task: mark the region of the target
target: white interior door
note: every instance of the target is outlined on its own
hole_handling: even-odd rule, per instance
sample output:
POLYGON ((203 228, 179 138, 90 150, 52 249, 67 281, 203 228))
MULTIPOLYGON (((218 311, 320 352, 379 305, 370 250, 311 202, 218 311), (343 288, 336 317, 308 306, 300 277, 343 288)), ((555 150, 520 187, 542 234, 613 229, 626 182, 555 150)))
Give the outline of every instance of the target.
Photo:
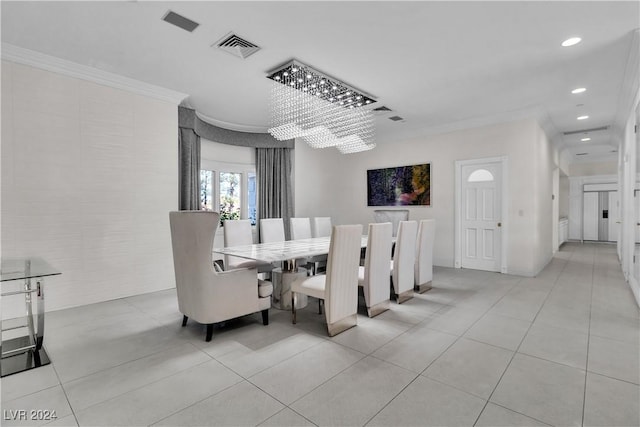
POLYGON ((599 207, 598 192, 583 192, 583 240, 589 240, 598 241, 598 231, 599 207))
POLYGON ((475 269, 500 272, 501 268, 502 196, 502 163, 497 162, 479 164, 463 165, 461 169, 460 183, 461 197, 461 228, 461 267, 475 269))
POLYGON ((608 205, 608 215, 609 219, 608 224, 608 241, 617 242, 619 233, 620 225, 620 214, 618 191, 610 191, 608 198, 609 198, 608 205))

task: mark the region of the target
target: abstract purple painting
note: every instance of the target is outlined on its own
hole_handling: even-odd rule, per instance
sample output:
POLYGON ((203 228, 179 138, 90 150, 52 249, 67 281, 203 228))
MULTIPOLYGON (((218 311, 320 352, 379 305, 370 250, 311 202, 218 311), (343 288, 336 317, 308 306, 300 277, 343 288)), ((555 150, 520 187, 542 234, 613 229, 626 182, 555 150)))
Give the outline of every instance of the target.
POLYGON ((367 170, 367 196, 368 206, 431 206, 430 193, 430 163, 425 164, 377 169, 367 170))

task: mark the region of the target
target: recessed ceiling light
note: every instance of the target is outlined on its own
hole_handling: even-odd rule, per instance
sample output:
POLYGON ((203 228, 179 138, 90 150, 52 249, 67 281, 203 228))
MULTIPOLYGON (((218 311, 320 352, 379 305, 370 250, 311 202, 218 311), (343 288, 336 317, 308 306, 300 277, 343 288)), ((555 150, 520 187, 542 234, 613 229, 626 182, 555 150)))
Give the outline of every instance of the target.
POLYGON ((582 88, 577 88, 571 91, 572 94, 577 94, 582 93, 586 91, 586 88, 580 87, 582 88))
POLYGON ((588 115, 585 115, 577 117, 577 120, 584 120, 589 118, 589 116, 588 115))
POLYGON ((561 45, 564 47, 567 47, 575 45, 581 42, 582 39, 579 37, 572 37, 563 41, 561 45))
POLYGON ((581 140, 582 142, 586 142, 591 140, 591 138, 587 137, 586 138, 582 138, 581 140))

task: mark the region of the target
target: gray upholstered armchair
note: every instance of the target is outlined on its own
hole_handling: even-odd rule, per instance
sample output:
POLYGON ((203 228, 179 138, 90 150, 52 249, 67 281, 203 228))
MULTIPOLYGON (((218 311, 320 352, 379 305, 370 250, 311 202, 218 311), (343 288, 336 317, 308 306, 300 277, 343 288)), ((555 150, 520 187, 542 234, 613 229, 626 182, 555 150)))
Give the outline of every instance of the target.
POLYGON ((185 326, 188 318, 207 325, 206 341, 211 341, 214 324, 234 318, 261 311, 264 326, 268 324, 268 312, 271 303, 272 283, 257 280, 256 268, 244 268, 221 272, 215 271, 212 259, 212 251, 215 232, 219 222, 219 213, 209 211, 170 211, 170 220, 174 265, 179 310, 183 315, 183 326, 185 326))

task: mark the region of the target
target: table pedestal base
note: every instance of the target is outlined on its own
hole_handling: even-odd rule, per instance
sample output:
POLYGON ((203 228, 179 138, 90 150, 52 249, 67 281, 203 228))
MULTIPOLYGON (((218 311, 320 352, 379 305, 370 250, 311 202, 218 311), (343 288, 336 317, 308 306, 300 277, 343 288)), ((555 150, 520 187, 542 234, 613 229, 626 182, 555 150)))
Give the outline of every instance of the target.
MULTIPOLYGON (((291 310, 291 285, 298 277, 306 277, 307 273, 306 269, 299 267, 294 271, 289 271, 277 268, 272 271, 273 294, 272 307, 283 310, 291 310)), ((296 309, 304 308, 308 303, 307 296, 300 293, 297 297, 296 309)))
MULTIPOLYGON (((39 350, 33 349, 22 352, 11 356, 3 357, 0 366, 1 372, 0 376, 3 377, 50 364, 50 359, 42 346, 39 350)), ((2 342, 2 352, 6 353, 29 346, 30 342, 28 336, 7 340, 2 342)))

